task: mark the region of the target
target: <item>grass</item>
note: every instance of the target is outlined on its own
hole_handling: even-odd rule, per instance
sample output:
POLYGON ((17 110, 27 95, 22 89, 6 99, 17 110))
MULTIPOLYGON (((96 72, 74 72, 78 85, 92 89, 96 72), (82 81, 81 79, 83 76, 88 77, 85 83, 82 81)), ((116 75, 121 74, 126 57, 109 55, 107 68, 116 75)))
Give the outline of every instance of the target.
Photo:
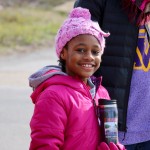
POLYGON ((53 7, 61 4, 68 1, 69 0, 1 0, 1 5, 6 6, 6 7, 9 6, 13 7, 16 6, 23 6, 25 5, 33 7, 34 6, 41 8, 41 7, 46 8, 53 8, 53 7))
POLYGON ((66 17, 67 13, 56 12, 51 9, 52 10, 46 9, 42 9, 34 7, 35 8, 27 7, 25 8, 21 7, 11 8, 7 7, 4 9, 0 10, 0 54, 8 52, 13 50, 14 51, 18 51, 25 47, 29 47, 38 46, 38 47, 43 46, 47 46, 48 44, 52 44, 55 35, 60 25, 66 17))

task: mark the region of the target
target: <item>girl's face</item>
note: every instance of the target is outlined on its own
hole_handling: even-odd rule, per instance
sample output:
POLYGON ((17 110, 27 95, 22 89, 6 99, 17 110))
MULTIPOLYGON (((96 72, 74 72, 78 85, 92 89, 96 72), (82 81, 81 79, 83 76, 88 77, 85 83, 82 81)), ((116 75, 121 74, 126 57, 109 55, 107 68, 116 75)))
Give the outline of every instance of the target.
POLYGON ((81 79, 86 83, 87 83, 87 79, 99 68, 101 60, 102 50, 100 45, 98 41, 95 37, 91 35, 86 34, 84 35, 79 35, 74 38, 70 41, 68 42, 67 47, 68 48, 63 48, 63 50, 61 54, 61 58, 65 60, 66 64, 66 73, 71 76, 77 77, 81 79))

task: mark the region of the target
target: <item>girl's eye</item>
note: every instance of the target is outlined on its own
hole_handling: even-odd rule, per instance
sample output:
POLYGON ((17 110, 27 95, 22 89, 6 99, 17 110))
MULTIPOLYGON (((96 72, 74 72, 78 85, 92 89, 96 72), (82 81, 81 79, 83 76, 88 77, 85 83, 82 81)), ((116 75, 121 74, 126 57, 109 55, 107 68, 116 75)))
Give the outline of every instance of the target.
MULTIPOLYGON (((91 52, 91 53, 93 56, 97 56, 101 54, 101 50, 97 49, 99 50, 95 49, 93 49, 91 52)), ((78 48, 76 51, 79 53, 83 54, 87 54, 88 52, 86 49, 82 48, 78 48)))
POLYGON ((83 48, 79 48, 78 47, 77 52, 82 53, 86 52, 85 51, 83 48))
POLYGON ((101 52, 100 50, 93 50, 92 53, 94 56, 98 56, 101 52))

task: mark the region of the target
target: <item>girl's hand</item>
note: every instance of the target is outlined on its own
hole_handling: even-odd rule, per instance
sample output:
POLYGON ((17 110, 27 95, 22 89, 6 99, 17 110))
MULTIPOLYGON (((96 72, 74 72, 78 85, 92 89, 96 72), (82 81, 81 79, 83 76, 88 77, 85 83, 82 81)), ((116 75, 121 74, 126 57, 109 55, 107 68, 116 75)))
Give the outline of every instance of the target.
POLYGON ((98 148, 98 150, 126 150, 124 146, 125 145, 123 145, 119 143, 120 144, 115 144, 112 142, 108 143, 110 144, 108 145, 104 142, 100 143, 100 144, 98 148))

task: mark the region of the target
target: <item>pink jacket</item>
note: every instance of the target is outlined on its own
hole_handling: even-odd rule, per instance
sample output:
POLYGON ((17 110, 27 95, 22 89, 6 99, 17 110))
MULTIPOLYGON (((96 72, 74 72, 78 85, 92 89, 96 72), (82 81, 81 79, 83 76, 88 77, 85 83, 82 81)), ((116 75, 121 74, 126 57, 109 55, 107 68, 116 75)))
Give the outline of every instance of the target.
MULTIPOLYGON (((33 115, 30 123, 31 131, 31 139, 30 150, 96 150, 100 142, 100 136, 98 123, 93 102, 93 98, 97 102, 98 99, 101 98, 109 99, 109 96, 105 88, 101 84, 99 87, 95 96, 92 97, 93 91, 90 92, 88 87, 81 81, 78 79, 73 78, 69 76, 61 74, 56 71, 56 74, 54 74, 43 82, 38 85, 35 90, 31 96, 32 99, 35 104, 34 114, 33 115)), ((43 80, 43 72, 38 78, 36 75, 36 78, 43 80)), ((51 70, 48 74, 52 74, 51 70)))

